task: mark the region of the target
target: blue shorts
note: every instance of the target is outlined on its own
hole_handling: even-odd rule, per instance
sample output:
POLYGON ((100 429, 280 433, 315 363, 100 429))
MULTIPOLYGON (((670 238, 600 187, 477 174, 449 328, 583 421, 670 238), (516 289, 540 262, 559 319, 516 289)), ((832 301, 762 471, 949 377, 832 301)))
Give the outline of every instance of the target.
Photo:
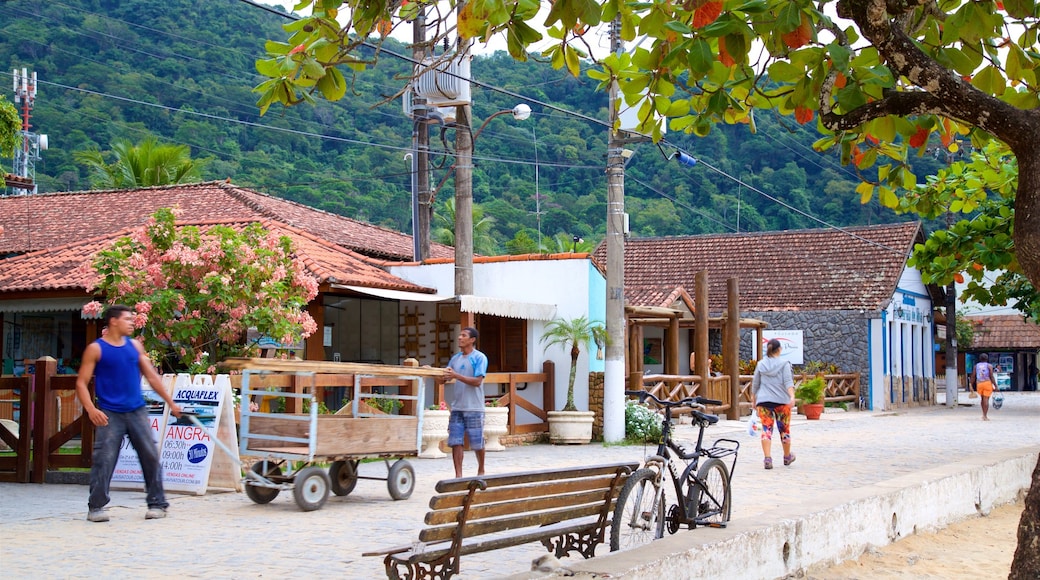
POLYGON ((448 434, 448 446, 464 446, 464 435, 468 435, 470 448, 474 450, 480 450, 484 449, 483 429, 484 425, 484 411, 458 411, 452 410, 449 417, 448 434))

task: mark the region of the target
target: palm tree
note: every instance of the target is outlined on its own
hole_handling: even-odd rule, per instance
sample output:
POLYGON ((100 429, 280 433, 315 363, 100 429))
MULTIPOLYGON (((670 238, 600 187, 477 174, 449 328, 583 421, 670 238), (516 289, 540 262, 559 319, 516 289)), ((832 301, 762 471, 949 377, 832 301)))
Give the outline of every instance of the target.
POLYGON ((580 353, 581 345, 594 341, 599 345, 606 345, 608 337, 605 327, 600 323, 592 323, 583 315, 577 318, 566 320, 558 318, 551 321, 546 325, 541 341, 546 343, 545 350, 554 345, 559 345, 566 349, 570 345, 571 363, 568 382, 567 401, 563 411, 577 411, 574 401, 574 386, 577 368, 577 361, 580 353))
MULTIPOLYGON (((493 217, 485 216, 482 208, 474 203, 473 208, 473 252, 487 256, 498 254, 497 244, 491 233, 491 227, 495 221, 493 217)), ((435 214, 434 218, 438 226, 434 231, 432 236, 437 242, 454 247, 455 237, 454 231, 456 214, 454 197, 449 197, 444 202, 441 211, 435 214)))
POLYGON ((86 165, 91 172, 91 185, 96 189, 124 189, 194 182, 200 179, 203 161, 190 159, 190 149, 185 145, 174 145, 160 144, 155 137, 148 137, 137 146, 126 140, 118 140, 113 143, 111 152, 115 157, 115 161, 110 164, 105 161, 105 154, 96 149, 74 152, 74 159, 86 165))

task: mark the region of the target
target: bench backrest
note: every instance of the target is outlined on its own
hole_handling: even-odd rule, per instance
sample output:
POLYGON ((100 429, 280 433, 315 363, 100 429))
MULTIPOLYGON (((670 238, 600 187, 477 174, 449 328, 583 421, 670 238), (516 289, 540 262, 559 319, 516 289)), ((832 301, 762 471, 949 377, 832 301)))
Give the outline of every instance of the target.
POLYGON ((554 524, 592 516, 609 516, 625 478, 639 467, 638 462, 612 464, 445 480, 439 482, 435 488, 438 494, 431 499, 425 522, 429 527, 420 532, 420 542, 450 541, 456 532, 461 532, 460 538, 469 538, 516 529, 554 524))

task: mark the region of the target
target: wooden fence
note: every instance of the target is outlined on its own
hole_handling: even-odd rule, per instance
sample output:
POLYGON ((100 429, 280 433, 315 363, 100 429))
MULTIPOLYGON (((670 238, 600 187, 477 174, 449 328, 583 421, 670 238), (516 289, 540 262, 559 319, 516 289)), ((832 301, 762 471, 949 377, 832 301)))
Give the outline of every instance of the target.
MULTIPOLYGON (((643 388, 661 399, 675 401, 688 397, 699 396, 722 401, 721 405, 708 407, 709 412, 719 414, 723 413, 731 408, 730 385, 730 377, 725 375, 705 378, 695 375, 643 375, 643 388)), ((826 384, 825 403, 850 402, 858 404, 860 397, 860 373, 823 375, 826 384)), ((739 401, 740 415, 750 414, 753 375, 740 375, 739 401)), ((793 378, 796 386, 816 375, 795 374, 793 378)))

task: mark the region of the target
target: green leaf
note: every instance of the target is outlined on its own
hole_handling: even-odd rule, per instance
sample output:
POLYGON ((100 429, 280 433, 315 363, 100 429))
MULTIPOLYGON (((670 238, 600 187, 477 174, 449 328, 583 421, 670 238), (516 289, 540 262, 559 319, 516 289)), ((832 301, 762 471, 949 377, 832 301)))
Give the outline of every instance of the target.
POLYGON ((1017 19, 1025 19, 1031 17, 1035 17, 1036 5, 1036 0, 1004 0, 1004 6, 1010 16, 1017 19))
POLYGON ((672 31, 684 36, 692 33, 692 30, 689 26, 682 22, 672 20, 667 22, 664 26, 665 29, 672 31))
POLYGON ((317 88, 328 101, 338 101, 345 95, 346 89, 346 83, 342 74, 335 68, 330 67, 326 70, 326 74, 317 82, 317 88))
POLYGON ((851 51, 847 48, 833 41, 832 43, 827 45, 826 49, 833 63, 834 67, 840 71, 844 71, 848 70, 851 55, 851 51))
POLYGON ((801 24, 802 13, 800 7, 797 2, 791 1, 782 3, 784 4, 778 13, 775 28, 777 32, 784 34, 791 32, 798 28, 801 24))
POLYGON ((1006 89, 1006 84, 1004 79, 995 66, 988 66, 984 68, 972 79, 971 84, 980 90, 992 95, 998 96, 1003 95, 1006 89))
POLYGON ((767 69, 770 78, 775 81, 786 82, 793 82, 805 76, 805 72, 804 68, 796 67, 787 61, 779 60, 771 64, 767 69))
POLYGON ((266 59, 262 60, 257 60, 255 64, 257 71, 262 75, 268 77, 280 77, 282 73, 281 65, 278 59, 266 59))
POLYGON ((695 77, 700 77, 710 71, 715 60, 709 43, 704 38, 698 38, 693 41, 687 54, 687 61, 691 72, 696 73, 695 77))

